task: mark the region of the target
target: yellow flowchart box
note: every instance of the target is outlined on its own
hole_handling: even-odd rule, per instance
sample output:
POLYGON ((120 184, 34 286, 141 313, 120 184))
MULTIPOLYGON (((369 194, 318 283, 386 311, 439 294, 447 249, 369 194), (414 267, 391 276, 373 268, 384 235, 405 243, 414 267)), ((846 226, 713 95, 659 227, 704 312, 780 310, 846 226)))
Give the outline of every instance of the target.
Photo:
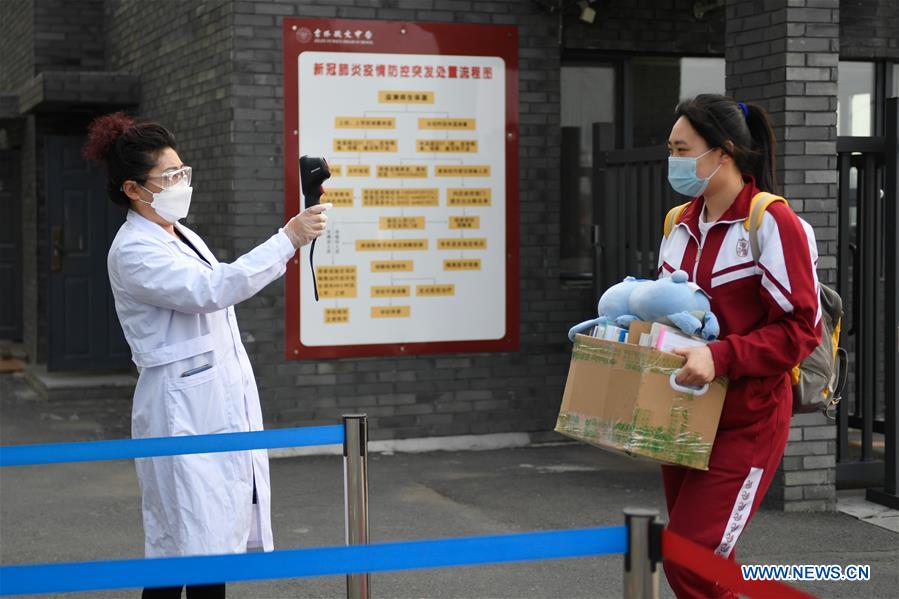
POLYGON ((327 324, 334 324, 349 323, 349 308, 324 308, 324 322, 327 324))
POLYGON ((425 228, 425 217, 405 217, 399 216, 397 217, 379 217, 379 229, 384 230, 400 230, 421 229, 425 228))
POLYGON ((346 177, 366 177, 370 176, 370 166, 366 165, 346 165, 346 177))
POLYGON ((380 307, 371 307, 371 318, 408 318, 411 314, 411 306, 384 306, 380 307))
POLYGON ((447 206, 491 206, 492 192, 491 188, 447 188, 447 206))
POLYGON ((439 189, 435 188, 364 188, 362 192, 362 207, 407 206, 439 206, 439 189))
POLYGON ((443 261, 443 267, 445 271, 470 271, 481 270, 481 259, 448 259, 443 261))
POLYGON ((408 297, 410 294, 410 285, 393 285, 391 286, 375 286, 371 287, 371 297, 376 297, 380 298, 385 297, 408 297))
POLYGON ((427 166, 423 165, 377 165, 377 178, 427 178, 427 166))
POLYGON ((393 117, 343 117, 339 116, 335 118, 335 128, 340 129, 396 129, 396 119, 393 117))
POLYGON ((353 188, 327 188, 322 197, 324 202, 332 203, 336 207, 352 207, 354 190, 353 188))
POLYGON ((480 228, 480 216, 449 216, 449 229, 476 229, 480 228))
POLYGON ((481 250, 486 249, 487 245, 487 238, 444 238, 442 239, 438 239, 438 250, 470 250, 474 249, 481 250))
POLYGON ((403 90, 399 91, 383 90, 385 91, 379 91, 378 98, 379 103, 390 104, 433 104, 435 100, 435 93, 426 91, 407 91, 403 90))
POLYGON ((316 278, 320 298, 355 298, 357 295, 357 267, 354 265, 329 265, 316 267, 316 278))
POLYGON ((491 174, 491 167, 488 165, 437 165, 435 168, 435 176, 440 177, 489 177, 491 174))
POLYGON ((398 145, 397 140, 393 139, 333 139, 333 152, 390 152, 394 153, 398 151, 398 145))
POLYGON ((455 296, 455 285, 451 284, 432 284, 430 285, 416 285, 416 296, 455 296))
POLYGON ((428 239, 388 239, 386 240, 356 240, 355 245, 356 251, 394 251, 417 250, 428 250, 428 239))
POLYGON ((389 261, 371 261, 371 272, 376 272, 380 273, 389 272, 413 272, 413 261, 409 260, 391 260, 389 261))
POLYGON ((418 118, 418 128, 421 130, 474 130, 476 127, 476 119, 456 118, 418 118))
POLYGON ((478 150, 478 144, 477 140, 449 140, 445 139, 441 140, 422 140, 416 140, 416 147, 418 152, 427 153, 476 153, 478 150))

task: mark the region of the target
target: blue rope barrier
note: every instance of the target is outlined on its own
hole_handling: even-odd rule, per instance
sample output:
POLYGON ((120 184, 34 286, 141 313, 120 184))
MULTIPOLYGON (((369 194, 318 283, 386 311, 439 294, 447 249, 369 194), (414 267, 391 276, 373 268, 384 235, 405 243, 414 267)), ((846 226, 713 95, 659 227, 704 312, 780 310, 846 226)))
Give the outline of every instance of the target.
POLYGON ((624 553, 627 547, 626 527, 620 526, 419 541, 395 542, 356 546, 282 550, 266 553, 212 556, 117 560, 73 563, 0 566, 0 596, 130 588, 172 586, 364 573, 551 559, 571 558, 624 553))
POLYGON ((104 441, 65 443, 0 447, 0 467, 73 462, 97 461, 162 456, 275 448, 342 444, 344 440, 344 427, 340 425, 279 429, 260 431, 189 436, 131 439, 104 441))

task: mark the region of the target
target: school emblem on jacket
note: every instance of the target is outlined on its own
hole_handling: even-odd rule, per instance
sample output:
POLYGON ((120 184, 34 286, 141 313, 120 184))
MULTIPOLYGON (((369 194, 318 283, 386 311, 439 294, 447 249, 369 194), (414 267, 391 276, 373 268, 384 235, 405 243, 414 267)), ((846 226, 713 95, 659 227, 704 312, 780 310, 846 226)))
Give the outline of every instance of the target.
POLYGON ((744 257, 748 256, 750 248, 749 240, 741 238, 737 241, 736 248, 736 253, 738 257, 744 257))

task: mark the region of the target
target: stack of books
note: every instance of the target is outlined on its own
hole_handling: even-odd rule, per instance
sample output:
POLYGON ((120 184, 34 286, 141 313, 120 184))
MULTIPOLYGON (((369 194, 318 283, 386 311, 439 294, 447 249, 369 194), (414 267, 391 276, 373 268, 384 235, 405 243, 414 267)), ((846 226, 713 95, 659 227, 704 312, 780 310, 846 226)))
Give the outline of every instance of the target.
POLYGON ((591 330, 588 336, 611 341, 625 342, 627 340, 628 330, 611 324, 597 325, 591 330))
POLYGON ((709 342, 701 338, 688 335, 677 328, 657 322, 633 321, 628 329, 609 324, 596 326, 589 332, 588 336, 611 341, 624 342, 657 349, 661 351, 669 352, 676 348, 696 347, 705 345, 709 342))

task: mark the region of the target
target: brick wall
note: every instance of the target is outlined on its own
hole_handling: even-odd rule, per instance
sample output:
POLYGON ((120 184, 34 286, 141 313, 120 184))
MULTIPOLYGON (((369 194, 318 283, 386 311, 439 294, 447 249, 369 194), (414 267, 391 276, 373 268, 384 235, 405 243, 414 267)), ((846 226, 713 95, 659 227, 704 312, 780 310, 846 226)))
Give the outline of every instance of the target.
POLYGON ((14 92, 34 75, 33 33, 33 9, 31 0, 12 0, 0 2, 0 92, 14 92))
POLYGON ((547 430, 553 428, 571 352, 564 334, 570 325, 594 310, 589 291, 563 291, 559 282, 559 60, 555 21, 530 2, 509 1, 479 2, 464 1, 400 0, 388 3, 369 0, 334 2, 324 0, 308 2, 234 2, 234 160, 239 190, 232 209, 248 215, 235 222, 231 231, 236 253, 246 251, 278 226, 282 203, 282 68, 280 24, 283 16, 296 16, 516 24, 520 31, 520 65, 521 351, 507 354, 462 354, 400 358, 286 362, 283 357, 283 285, 279 282, 237 308, 260 387, 266 419, 279 426, 331 422, 347 410, 364 410, 372 417, 372 437, 377 439, 460 434, 547 430))
MULTIPOLYGON (((234 170, 231 152, 234 130, 238 125, 232 120, 231 89, 232 81, 231 2, 220 1, 199 3, 174 1, 136 2, 128 0, 109 0, 104 3, 106 36, 106 68, 110 71, 123 71, 140 77, 141 89, 139 116, 160 122, 175 133, 181 159, 194 168, 191 214, 185 221, 188 226, 203 225, 198 227, 210 247, 222 261, 233 257, 230 224, 235 217, 235 206, 230 200, 242 184, 234 170)), ((242 171, 241 176, 252 177, 252 169, 242 171)), ((241 217, 253 219, 259 217, 250 213, 241 217)))
MULTIPOLYGON (((836 276, 837 225, 836 119, 837 67, 840 46, 839 31, 839 0, 744 0, 727 4, 727 90, 730 95, 765 106, 771 115, 778 143, 778 174, 782 193, 798 213, 814 227, 819 251, 819 277, 823 282, 834 283, 836 276)), ((835 502, 835 426, 818 413, 794 417, 789 442, 782 465, 767 499, 769 504, 782 506, 789 510, 832 510, 835 502)))
POLYGON ((101 70, 104 62, 103 8, 104 0, 33 0, 34 28, 33 45, 35 74, 47 70, 101 70))
POLYGON ((23 334, 27 353, 34 362, 45 363, 48 356, 48 280, 49 248, 46 214, 44 159, 43 142, 45 135, 83 135, 91 115, 85 104, 133 100, 137 82, 131 78, 96 71, 104 66, 104 50, 102 1, 66 2, 59 0, 15 0, 0 3, 0 8, 5 35, 0 38, 0 89, 17 93, 16 111, 29 112, 39 105, 39 111, 23 119, 24 143, 19 147, 22 179, 23 275, 23 334))
POLYGON ((593 5, 597 13, 594 23, 588 24, 578 19, 579 8, 575 5, 566 14, 564 33, 564 45, 566 49, 588 49, 614 53, 655 54, 720 55, 724 54, 724 10, 720 8, 710 11, 701 17, 694 15, 694 0, 670 0, 663 2, 655 0, 602 0, 593 5))
MULTIPOLYGON (((55 113, 64 113, 80 117, 86 114, 93 114, 99 110, 110 110, 110 106, 134 106, 140 99, 140 82, 139 77, 119 72, 97 71, 43 71, 32 78, 29 83, 19 88, 17 99, 17 109, 23 113, 34 111, 44 114, 55 113)), ((85 130, 83 127, 77 134, 84 134, 85 130)))
POLYGON ((899 3, 894 0, 841 0, 839 13, 840 35, 840 55, 842 59, 886 59, 899 60, 899 3))

